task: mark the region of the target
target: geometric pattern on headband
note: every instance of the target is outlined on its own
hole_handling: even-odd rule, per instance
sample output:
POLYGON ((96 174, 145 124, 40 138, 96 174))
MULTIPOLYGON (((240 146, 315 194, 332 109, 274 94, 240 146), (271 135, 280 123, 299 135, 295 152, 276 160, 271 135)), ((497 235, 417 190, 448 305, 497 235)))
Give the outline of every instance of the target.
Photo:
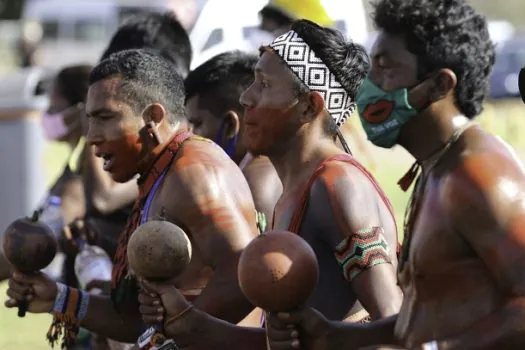
POLYGON ((289 67, 310 90, 318 92, 323 96, 326 108, 338 127, 340 127, 351 115, 356 108, 355 104, 350 98, 348 93, 338 81, 335 76, 302 38, 295 31, 292 30, 278 37, 269 45, 286 63, 289 67))

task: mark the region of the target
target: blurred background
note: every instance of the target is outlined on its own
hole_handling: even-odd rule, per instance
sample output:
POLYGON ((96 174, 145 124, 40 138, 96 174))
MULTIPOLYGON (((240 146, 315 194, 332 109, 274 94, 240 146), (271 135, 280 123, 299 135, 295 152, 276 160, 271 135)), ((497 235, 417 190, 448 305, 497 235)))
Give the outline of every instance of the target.
MULTIPOLYGON (((40 114, 46 107, 46 82, 62 67, 73 64, 95 64, 119 24, 138 11, 166 9, 174 11, 190 34, 194 55, 192 68, 221 52, 234 49, 253 50, 260 24, 259 12, 269 0, 0 0, 0 230, 20 214, 20 208, 37 205, 46 190, 62 169, 67 156, 66 146, 57 143, 45 142, 38 124, 40 114)), ((490 97, 478 121, 489 130, 499 135, 515 148, 517 156, 524 159, 525 152, 525 108, 519 98, 518 73, 525 64, 525 35, 523 17, 525 10, 525 0, 470 0, 473 6, 486 15, 490 22, 490 33, 497 49, 497 58, 490 84, 490 97)), ((413 161, 402 149, 382 150, 367 144, 367 152, 358 147, 357 157, 375 173, 395 206, 399 224, 401 224, 408 195, 395 185, 413 161)), ((0 350, 25 349, 31 350, 50 349, 44 338, 50 319, 47 315, 28 315, 23 319, 16 318, 16 311, 4 309, 2 305, 0 309, 0 350)), ((322 2, 338 29, 354 40, 370 48, 375 36, 369 20, 370 0, 323 0, 322 2)), ((358 118, 354 117, 346 126, 351 144, 355 144, 355 135, 363 137, 358 118)), ((0 299, 5 300, 5 285, 0 285, 0 299)))

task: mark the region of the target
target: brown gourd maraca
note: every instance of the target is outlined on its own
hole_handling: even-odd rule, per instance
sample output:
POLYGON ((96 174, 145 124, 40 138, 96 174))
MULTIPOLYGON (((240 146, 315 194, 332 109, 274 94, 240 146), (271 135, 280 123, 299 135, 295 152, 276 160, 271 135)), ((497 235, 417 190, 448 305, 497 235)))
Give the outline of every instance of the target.
MULTIPOLYGON (((39 216, 39 212, 35 211, 32 217, 21 218, 14 221, 9 225, 4 234, 3 249, 5 257, 14 268, 21 273, 28 274, 36 272, 48 266, 53 260, 57 251, 57 243, 55 235, 49 226, 38 220, 39 216)), ((27 310, 27 303, 23 302, 19 304, 18 317, 24 317, 27 310)))
MULTIPOLYGON (((165 221, 152 220, 140 225, 132 234, 128 243, 127 250, 127 254, 129 265, 138 278, 150 281, 166 281, 175 278, 183 272, 186 266, 190 263, 192 254, 191 243, 184 231, 175 224, 165 221)), ((151 341, 161 348, 166 339, 162 332, 162 327, 156 326, 152 327, 157 330, 151 341)))
POLYGON ((163 281, 171 279, 178 276, 190 262, 192 252, 191 243, 184 231, 176 225, 167 221, 152 220, 138 227, 132 234, 128 243, 127 254, 129 264, 135 274, 140 278, 152 281, 163 281))
POLYGON ((319 273, 317 260, 314 252, 307 242, 298 235, 287 231, 274 230, 262 234, 250 242, 241 255, 238 267, 238 278, 241 289, 245 296, 254 305, 268 312, 289 311, 305 304, 312 293, 317 283, 319 273))

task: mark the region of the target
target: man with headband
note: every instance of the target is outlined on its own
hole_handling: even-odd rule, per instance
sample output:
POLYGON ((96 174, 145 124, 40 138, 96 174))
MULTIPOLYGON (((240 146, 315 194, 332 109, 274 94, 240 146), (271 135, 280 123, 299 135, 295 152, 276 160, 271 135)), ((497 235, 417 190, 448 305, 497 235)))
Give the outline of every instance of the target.
POLYGON ((368 59, 362 47, 346 41, 338 31, 321 27, 307 20, 301 20, 294 23, 290 31, 275 39, 270 46, 261 49, 261 57, 255 69, 255 81, 239 99, 246 109, 243 139, 249 151, 257 155, 265 155, 270 158, 283 184, 283 193, 274 210, 273 228, 291 231, 303 237, 316 251, 321 273, 320 281, 309 303, 331 320, 344 319, 353 322, 364 322, 369 316, 375 320, 397 313, 401 298, 395 279, 397 238, 394 214, 390 203, 376 181, 350 154, 342 152, 334 143, 340 127, 355 109, 355 94, 369 67, 368 59))
POLYGON ((376 344, 391 344, 390 348, 463 350, 468 349, 525 349, 525 214, 525 173, 522 165, 508 146, 498 137, 490 134, 471 120, 481 112, 495 55, 485 20, 464 0, 381 0, 375 6, 374 21, 380 32, 373 50, 372 70, 358 92, 357 102, 361 117, 369 138, 376 145, 387 148, 400 144, 418 160, 401 184, 406 190, 418 169, 422 168, 407 210, 404 245, 400 261, 399 282, 405 294, 400 314, 387 320, 362 327, 331 323, 311 309, 270 318, 272 346, 277 349, 291 349, 303 346, 309 349, 355 349, 376 344), (297 326, 302 339, 291 339, 291 324, 297 326))
MULTIPOLYGON (((283 184, 283 194, 276 205, 272 225, 274 229, 287 230, 298 234, 310 244, 316 253, 320 270, 320 280, 308 304, 332 320, 345 320, 349 322, 365 322, 370 318, 375 320, 397 314, 402 299, 395 276, 397 242, 395 221, 390 203, 371 175, 348 154, 342 152, 333 142, 339 127, 353 112, 355 94, 369 68, 367 55, 360 46, 347 42, 339 32, 319 26, 307 20, 294 22, 292 30, 276 39, 270 46, 262 49, 260 59, 256 66, 254 83, 243 93, 240 100, 245 108, 243 143, 255 155, 267 155, 275 167, 283 184)), ((176 310, 169 302, 158 314, 148 316, 162 319, 176 310)), ((153 300, 144 300, 143 308, 154 306, 153 300)))

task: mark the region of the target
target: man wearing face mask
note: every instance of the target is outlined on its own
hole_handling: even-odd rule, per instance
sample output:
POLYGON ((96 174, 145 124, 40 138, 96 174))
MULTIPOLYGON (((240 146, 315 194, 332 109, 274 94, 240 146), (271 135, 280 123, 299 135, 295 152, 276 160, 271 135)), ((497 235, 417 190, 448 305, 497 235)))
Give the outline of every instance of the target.
POLYGON ((399 184, 406 190, 419 169, 420 173, 407 209, 404 244, 399 267, 399 281, 404 293, 403 305, 399 314, 385 322, 373 323, 365 328, 329 322, 311 309, 296 313, 278 315, 270 320, 272 327, 270 335, 276 348, 290 349, 301 343, 311 349, 357 348, 377 344, 391 344, 380 348, 437 349, 524 349, 525 335, 521 330, 525 320, 525 177, 522 165, 507 144, 471 120, 481 112, 495 55, 484 17, 476 13, 466 0, 382 0, 375 5, 374 21, 380 32, 372 53, 373 62, 371 72, 358 93, 358 108, 369 139, 378 146, 389 148, 398 143, 416 158, 416 163, 399 184), (289 328, 293 323, 300 331, 301 339, 291 338, 289 328))
POLYGON ((197 134, 213 140, 224 149, 227 154, 239 165, 249 184, 257 210, 264 214, 266 219, 271 219, 274 207, 282 191, 282 185, 274 168, 267 157, 255 157, 249 153, 241 142, 244 116, 244 109, 239 102, 240 94, 249 87, 253 80, 253 70, 258 60, 257 56, 237 51, 233 51, 220 54, 212 58, 191 72, 185 79, 186 101, 186 107, 188 118, 193 127, 193 131, 197 134))
MULTIPOLYGON (((84 215, 85 210, 84 189, 82 179, 82 155, 84 151, 85 144, 83 136, 83 127, 87 122, 84 113, 84 104, 88 86, 88 79, 92 67, 87 65, 65 67, 52 80, 49 92, 49 109, 41 116, 42 130, 47 141, 67 143, 71 151, 64 169, 50 189, 46 197, 45 204, 51 198, 60 208, 61 218, 59 223, 48 223, 59 235, 63 226, 84 215)), ((8 267, 8 263, 0 255, 0 282, 10 277, 11 273, 8 267)), ((73 283, 74 278, 74 271, 66 271, 65 281, 73 283)), ((39 209, 45 211, 47 206, 43 204, 39 209)), ((59 274, 60 270, 52 272, 59 274)), ((57 274, 54 278, 60 278, 57 274)))
POLYGON ((64 201, 68 202, 62 209, 66 210, 64 220, 66 224, 83 214, 84 209, 82 186, 79 193, 73 196, 78 199, 76 204, 70 203, 68 198, 67 183, 73 178, 81 177, 82 167, 82 159, 81 154, 84 150, 85 143, 83 136, 86 130, 87 121, 84 110, 85 97, 87 93, 88 79, 92 67, 87 65, 67 67, 60 71, 52 82, 49 94, 50 105, 48 111, 43 115, 41 120, 44 134, 47 140, 67 143, 71 150, 64 170, 50 190, 48 195, 59 196, 64 201))

